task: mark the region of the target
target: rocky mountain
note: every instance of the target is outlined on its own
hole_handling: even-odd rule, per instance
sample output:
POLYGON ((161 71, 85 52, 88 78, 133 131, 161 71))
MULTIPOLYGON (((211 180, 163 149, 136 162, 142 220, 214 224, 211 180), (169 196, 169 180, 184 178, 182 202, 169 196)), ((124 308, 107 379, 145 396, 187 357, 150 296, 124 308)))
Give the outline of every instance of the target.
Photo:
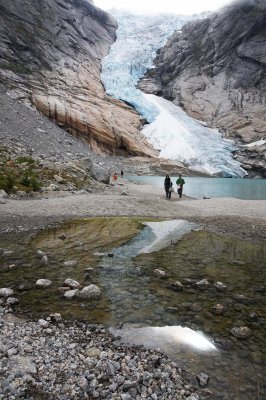
POLYGON ((94 150, 98 152, 103 151, 112 154, 155 155, 156 153, 139 132, 142 121, 136 112, 129 106, 123 102, 112 98, 105 93, 100 76, 102 59, 108 53, 110 45, 115 41, 117 25, 115 19, 86 0, 26 0, 22 2, 18 0, 7 1, 0 0, 0 81, 8 88, 8 92, 13 98, 17 98, 34 107, 52 120, 58 125, 75 135, 84 137, 94 150))
MULTIPOLYGON (((148 93, 160 95, 180 106, 191 116, 197 119, 206 121, 209 126, 219 127, 226 138, 236 139, 240 144, 249 143, 265 137, 266 133, 266 116, 265 112, 266 100, 266 4, 264 0, 238 0, 221 11, 210 16, 203 20, 189 22, 180 31, 176 31, 157 55, 154 63, 155 67, 149 71, 139 85, 140 89, 148 93)), ((259 175, 266 176, 266 164, 265 145, 262 140, 259 152, 257 148, 243 149, 237 153, 243 167, 250 172, 249 176, 259 175)))

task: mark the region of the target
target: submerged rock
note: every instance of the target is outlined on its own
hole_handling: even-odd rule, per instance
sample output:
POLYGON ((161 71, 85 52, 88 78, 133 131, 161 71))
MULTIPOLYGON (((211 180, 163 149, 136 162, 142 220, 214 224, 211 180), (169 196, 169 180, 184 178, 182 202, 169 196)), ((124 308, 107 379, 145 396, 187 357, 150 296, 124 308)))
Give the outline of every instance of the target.
POLYGON ((213 306, 211 310, 213 314, 220 315, 222 315, 224 311, 224 306, 220 304, 217 304, 213 306))
POLYGON ((179 281, 175 281, 174 283, 170 283, 172 284, 170 285, 172 289, 176 291, 180 291, 183 290, 183 286, 181 282, 179 281))
POLYGON ((249 328, 245 326, 240 326, 242 327, 233 327, 231 330, 231 334, 235 337, 239 339, 245 339, 251 336, 251 332, 250 328, 249 328))
POLYGON ((74 260, 68 260, 64 262, 63 265, 65 267, 75 267, 78 263, 78 261, 74 260))
POLYGON ((194 286, 198 288, 203 289, 207 288, 209 285, 210 287, 210 283, 206 280, 208 279, 203 279, 199 281, 194 284, 194 286))
POLYGON ((204 373, 201 373, 197 375, 196 378, 199 384, 199 386, 204 387, 206 387, 208 385, 209 377, 208 375, 204 373))
POLYGON ((223 291, 227 289, 227 287, 224 283, 217 281, 219 282, 215 282, 214 285, 214 287, 219 291, 223 291))
POLYGON ((70 299, 74 298, 79 291, 78 289, 72 289, 74 290, 69 290, 64 293, 64 297, 68 299, 70 299))
POLYGON ((159 269, 155 269, 154 272, 155 275, 161 278, 165 278, 166 276, 166 272, 163 270, 159 269))

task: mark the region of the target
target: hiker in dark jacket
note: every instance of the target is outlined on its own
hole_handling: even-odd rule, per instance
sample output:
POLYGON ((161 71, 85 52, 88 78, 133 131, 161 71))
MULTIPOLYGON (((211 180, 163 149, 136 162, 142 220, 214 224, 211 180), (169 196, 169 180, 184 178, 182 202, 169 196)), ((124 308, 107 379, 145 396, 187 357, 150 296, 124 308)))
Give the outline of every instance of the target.
POLYGON ((171 189, 169 188, 172 188, 172 183, 170 178, 169 175, 166 175, 164 182, 164 186, 166 194, 166 199, 171 199, 171 189))

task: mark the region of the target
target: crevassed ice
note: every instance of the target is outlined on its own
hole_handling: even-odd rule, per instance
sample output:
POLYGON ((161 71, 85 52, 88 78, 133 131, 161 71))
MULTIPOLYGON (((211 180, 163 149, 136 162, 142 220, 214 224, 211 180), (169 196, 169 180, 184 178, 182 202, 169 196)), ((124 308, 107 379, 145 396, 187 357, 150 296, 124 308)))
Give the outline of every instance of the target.
POLYGON ((223 176, 244 176, 245 172, 237 161, 233 159, 232 152, 236 149, 232 141, 224 140, 219 132, 205 127, 185 114, 181 108, 177 107, 172 103, 153 95, 146 95, 136 87, 138 80, 143 76, 147 69, 152 67, 153 61, 156 55, 156 51, 164 45, 171 34, 182 27, 188 21, 196 17, 190 16, 163 15, 147 16, 134 15, 124 12, 112 11, 118 22, 117 41, 112 45, 108 56, 104 58, 102 65, 102 80, 107 93, 114 97, 125 101, 134 107, 150 124, 144 127, 142 132, 153 146, 160 151, 160 157, 182 162, 192 169, 213 174, 219 174, 223 176))
POLYGON ((152 65, 157 50, 164 46, 168 38, 176 29, 180 29, 185 23, 193 18, 189 16, 178 16, 169 14, 148 16, 134 15, 129 13, 112 10, 111 12, 116 18, 118 23, 117 36, 116 42, 112 45, 108 56, 105 57, 102 63, 102 81, 108 94, 114 97, 125 101, 132 105, 148 122, 152 122, 158 114, 157 108, 143 97, 143 93, 136 87, 137 82, 152 65))

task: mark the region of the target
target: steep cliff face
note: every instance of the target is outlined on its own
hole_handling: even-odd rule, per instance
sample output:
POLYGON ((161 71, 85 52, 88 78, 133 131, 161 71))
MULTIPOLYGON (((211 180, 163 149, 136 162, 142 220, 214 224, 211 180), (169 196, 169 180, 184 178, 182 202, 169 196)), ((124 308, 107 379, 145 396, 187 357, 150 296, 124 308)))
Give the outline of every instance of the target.
POLYGON ((8 88, 13 97, 21 98, 30 103, 60 126, 77 136, 82 135, 97 152, 103 151, 116 154, 155 155, 155 151, 148 145, 139 133, 142 122, 136 112, 127 105, 106 95, 100 78, 102 58, 108 53, 109 47, 115 40, 116 22, 112 17, 86 0, 16 0, 9 1, 0 0, 0 79, 8 88))
POLYGON ((243 0, 236 2, 219 12, 202 21, 190 22, 183 27, 181 32, 174 33, 164 48, 160 50, 155 60, 155 68, 149 71, 139 85, 141 89, 149 93, 158 94, 182 106, 189 115, 195 118, 206 121, 209 125, 222 128, 225 136, 245 142, 255 141, 266 135, 266 116, 265 112, 266 102, 266 4, 264 0, 243 0))

